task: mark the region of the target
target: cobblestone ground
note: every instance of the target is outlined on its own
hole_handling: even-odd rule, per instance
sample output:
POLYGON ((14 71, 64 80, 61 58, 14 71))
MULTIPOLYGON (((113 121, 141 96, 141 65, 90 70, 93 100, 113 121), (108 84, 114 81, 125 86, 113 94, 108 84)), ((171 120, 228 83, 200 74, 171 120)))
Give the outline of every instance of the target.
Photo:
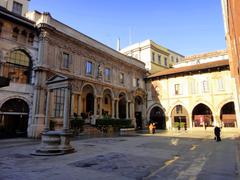
POLYGON ((53 156, 49 157, 41 156, 34 156, 30 155, 37 147, 41 141, 26 139, 20 139, 0 140, 0 179, 14 179, 18 180, 39 179, 69 179, 79 179, 83 180, 88 179, 167 179, 221 179, 225 180, 236 179, 240 179, 239 172, 239 153, 240 143, 238 138, 240 133, 227 131, 222 134, 223 140, 216 143, 213 139, 212 131, 167 132, 161 131, 154 135, 144 134, 128 137, 87 138, 83 137, 76 138, 72 143, 76 150, 75 153, 59 156, 53 156))

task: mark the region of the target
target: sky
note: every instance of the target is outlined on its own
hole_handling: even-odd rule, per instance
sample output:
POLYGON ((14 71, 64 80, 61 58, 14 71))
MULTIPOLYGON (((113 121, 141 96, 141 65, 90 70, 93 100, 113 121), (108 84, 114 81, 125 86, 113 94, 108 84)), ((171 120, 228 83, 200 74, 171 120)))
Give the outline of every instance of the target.
POLYGON ((30 10, 37 10, 41 12, 49 12, 54 18, 110 47, 116 50, 117 39, 120 37, 121 49, 131 44, 140 42, 149 39, 167 48, 184 55, 189 55, 206 52, 209 52, 226 48, 225 40, 224 27, 221 6, 221 0, 64 0, 30 0, 30 10))

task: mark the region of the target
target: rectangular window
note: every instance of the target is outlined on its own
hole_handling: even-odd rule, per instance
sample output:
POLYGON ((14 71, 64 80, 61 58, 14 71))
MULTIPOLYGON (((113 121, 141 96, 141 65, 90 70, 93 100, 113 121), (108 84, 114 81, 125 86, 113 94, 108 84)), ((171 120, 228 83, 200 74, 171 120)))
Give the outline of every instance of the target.
POLYGON ((176 113, 178 114, 182 114, 182 106, 181 105, 177 105, 176 108, 176 113))
POLYGON ((69 68, 70 60, 70 55, 66 53, 63 53, 63 67, 68 69, 69 68))
POLYGON ((176 59, 176 63, 180 62, 179 61, 177 57, 176 59))
POLYGON ((219 91, 223 91, 224 90, 224 86, 223 79, 217 79, 217 84, 218 82, 217 86, 219 91))
POLYGON ((168 65, 167 62, 167 58, 165 56, 164 61, 164 65, 167 66, 168 65))
POLYGON ((123 84, 124 84, 124 73, 120 73, 120 83, 123 84))
POLYGON ((175 95, 180 95, 181 94, 180 89, 180 84, 175 84, 174 87, 175 91, 175 95))
POLYGON ((191 90, 192 94, 196 94, 197 93, 196 90, 196 82, 193 78, 193 80, 191 80, 191 90))
POLYGON ((62 118, 63 117, 64 101, 64 95, 65 89, 63 88, 58 88, 60 89, 56 89, 53 91, 54 95, 54 117, 62 118))
POLYGON ((105 68, 104 72, 104 76, 106 81, 110 81, 110 74, 111 76, 110 72, 110 68, 105 68))
POLYGON ((93 75, 93 63, 91 61, 87 61, 86 64, 86 75, 93 75))
POLYGON ((206 80, 202 81, 202 88, 203 92, 208 92, 209 91, 208 82, 209 81, 206 80))
POLYGON ((140 79, 138 78, 136 78, 136 87, 139 87, 140 85, 140 79))
POLYGON ((18 14, 18 15, 22 15, 22 4, 19 3, 14 1, 13 4, 12 12, 18 14))
POLYGON ((174 63, 174 58, 175 57, 171 56, 171 62, 174 63))
POLYGON ((155 54, 156 53, 152 52, 152 62, 155 62, 155 54))
POLYGON ((161 64, 161 55, 158 55, 158 63, 161 64))

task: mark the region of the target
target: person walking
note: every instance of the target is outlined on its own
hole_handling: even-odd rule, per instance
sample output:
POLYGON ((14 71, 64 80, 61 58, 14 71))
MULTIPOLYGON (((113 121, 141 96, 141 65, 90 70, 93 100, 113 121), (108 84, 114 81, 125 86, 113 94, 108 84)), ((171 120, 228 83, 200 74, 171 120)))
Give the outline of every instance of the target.
POLYGON ((217 142, 221 141, 221 136, 220 138, 221 130, 217 125, 214 129, 215 139, 217 142))

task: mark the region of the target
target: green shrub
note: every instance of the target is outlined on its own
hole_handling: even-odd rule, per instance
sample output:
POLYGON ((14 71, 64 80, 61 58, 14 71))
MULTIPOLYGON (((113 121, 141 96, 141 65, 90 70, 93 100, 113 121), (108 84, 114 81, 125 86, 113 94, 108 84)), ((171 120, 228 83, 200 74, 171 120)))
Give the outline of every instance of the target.
POLYGON ((72 119, 71 118, 70 123, 71 129, 76 130, 80 130, 81 133, 83 130, 84 120, 80 118, 76 117, 72 119))
POLYGON ((103 118, 101 119, 97 119, 96 122, 96 126, 99 128, 107 127, 110 126, 114 128, 114 129, 127 128, 134 127, 131 124, 131 120, 129 119, 117 119, 107 118, 103 118))

